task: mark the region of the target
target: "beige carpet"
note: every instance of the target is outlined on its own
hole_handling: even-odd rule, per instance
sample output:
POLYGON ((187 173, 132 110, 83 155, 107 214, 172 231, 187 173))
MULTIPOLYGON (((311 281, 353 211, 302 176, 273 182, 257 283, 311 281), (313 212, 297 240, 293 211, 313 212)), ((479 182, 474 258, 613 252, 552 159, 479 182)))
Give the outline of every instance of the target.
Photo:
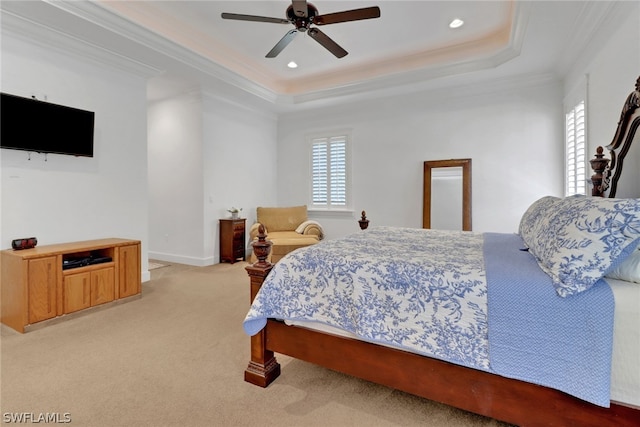
POLYGON ((168 266, 168 264, 161 263, 156 261, 153 261, 149 260, 148 263, 148 270, 152 270, 168 266))
POLYGON ((73 426, 365 426, 503 426, 501 423, 337 373, 281 355, 282 375, 266 390, 243 382, 243 373, 249 359, 249 338, 244 333, 241 325, 249 304, 248 283, 244 262, 203 267, 174 265, 151 271, 152 280, 144 284, 141 299, 59 323, 22 335, 3 325, 1 331, 0 407, 4 423, 8 414, 29 413, 36 418, 42 414, 58 413, 61 420, 67 413, 73 426))

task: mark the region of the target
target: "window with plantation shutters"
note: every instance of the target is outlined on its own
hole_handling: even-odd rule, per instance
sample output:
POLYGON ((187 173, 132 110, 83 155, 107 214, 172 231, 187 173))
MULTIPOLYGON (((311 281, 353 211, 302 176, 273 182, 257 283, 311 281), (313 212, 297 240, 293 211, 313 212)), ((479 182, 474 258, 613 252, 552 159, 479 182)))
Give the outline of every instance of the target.
POLYGON ((565 122, 566 172, 566 176, 565 195, 586 194, 586 143, 585 102, 582 100, 575 105, 566 113, 565 122))
POLYGON ((347 160, 349 135, 344 134, 339 135, 316 137, 311 138, 311 207, 318 209, 345 209, 349 207, 348 192, 348 164, 347 160))

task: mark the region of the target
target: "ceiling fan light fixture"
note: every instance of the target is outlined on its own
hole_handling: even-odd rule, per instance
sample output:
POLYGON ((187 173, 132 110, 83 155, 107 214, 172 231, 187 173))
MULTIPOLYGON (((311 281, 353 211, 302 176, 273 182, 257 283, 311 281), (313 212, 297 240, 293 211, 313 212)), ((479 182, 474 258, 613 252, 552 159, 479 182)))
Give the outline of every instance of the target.
POLYGON ((455 29, 461 27, 463 24, 464 26, 464 21, 458 18, 456 18, 452 20, 449 25, 450 28, 455 29))
POLYGON ((374 6, 331 13, 324 15, 319 15, 316 7, 304 0, 292 0, 286 11, 287 19, 230 13, 222 13, 220 18, 233 20, 287 24, 293 24, 295 29, 291 30, 266 54, 265 58, 274 58, 290 43, 297 32, 305 32, 330 52, 337 58, 342 58, 349 53, 327 35, 315 27, 330 24, 370 19, 380 17, 380 7, 374 6))

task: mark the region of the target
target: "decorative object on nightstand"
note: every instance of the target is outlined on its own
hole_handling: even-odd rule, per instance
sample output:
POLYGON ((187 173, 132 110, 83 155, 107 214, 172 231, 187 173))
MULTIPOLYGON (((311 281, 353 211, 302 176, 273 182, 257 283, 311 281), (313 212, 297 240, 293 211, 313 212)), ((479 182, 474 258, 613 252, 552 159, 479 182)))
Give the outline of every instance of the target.
POLYGON ((234 263, 239 259, 244 261, 246 256, 245 247, 245 225, 246 219, 242 218, 235 218, 230 219, 220 219, 220 262, 227 262, 234 263))
POLYGON ((239 218, 239 214, 242 210, 242 208, 231 207, 231 208, 227 210, 230 214, 231 212, 231 219, 237 219, 239 218))
POLYGON ((366 217, 366 212, 363 210, 361 214, 361 218, 358 222, 361 229, 362 230, 364 230, 368 228, 369 221, 366 217))

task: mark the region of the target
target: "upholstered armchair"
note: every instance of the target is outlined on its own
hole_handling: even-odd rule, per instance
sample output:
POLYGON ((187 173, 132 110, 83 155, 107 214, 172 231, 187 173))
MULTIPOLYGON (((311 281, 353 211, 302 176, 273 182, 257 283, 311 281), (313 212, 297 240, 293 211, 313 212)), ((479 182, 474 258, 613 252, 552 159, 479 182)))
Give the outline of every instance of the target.
MULTIPOLYGON (((306 205, 302 206, 286 207, 258 207, 256 212, 257 214, 257 220, 251 227, 249 232, 251 241, 257 240, 258 228, 260 224, 264 225, 268 240, 272 241, 272 246, 269 261, 275 263, 288 253, 298 248, 311 245, 319 242, 325 236, 322 227, 317 221, 309 220, 308 218, 306 205)), ((251 257, 251 262, 258 261, 253 253, 251 257)))

